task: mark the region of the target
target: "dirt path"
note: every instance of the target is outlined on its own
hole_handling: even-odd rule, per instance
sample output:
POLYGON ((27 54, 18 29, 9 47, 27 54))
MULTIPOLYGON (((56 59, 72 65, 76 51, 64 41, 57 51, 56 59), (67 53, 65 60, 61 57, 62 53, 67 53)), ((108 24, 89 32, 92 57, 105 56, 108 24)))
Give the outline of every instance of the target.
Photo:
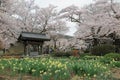
POLYGON ((117 79, 120 80, 120 68, 113 68, 111 69, 112 73, 112 76, 117 79))

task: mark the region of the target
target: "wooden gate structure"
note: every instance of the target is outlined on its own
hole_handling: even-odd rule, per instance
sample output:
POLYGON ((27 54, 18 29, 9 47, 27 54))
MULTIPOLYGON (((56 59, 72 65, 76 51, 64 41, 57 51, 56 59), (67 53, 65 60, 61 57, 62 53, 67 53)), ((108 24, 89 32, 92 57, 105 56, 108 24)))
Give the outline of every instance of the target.
POLYGON ((43 54, 43 47, 44 41, 50 41, 50 38, 44 34, 29 32, 21 32, 20 37, 19 35, 18 41, 23 43, 24 45, 24 55, 32 55, 33 56, 43 54))

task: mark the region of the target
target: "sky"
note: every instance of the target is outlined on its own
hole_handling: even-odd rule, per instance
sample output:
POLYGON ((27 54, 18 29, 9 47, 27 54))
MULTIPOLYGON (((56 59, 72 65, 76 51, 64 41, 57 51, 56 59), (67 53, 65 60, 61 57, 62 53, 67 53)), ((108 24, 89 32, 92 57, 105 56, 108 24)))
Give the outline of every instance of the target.
MULTIPOLYGON (((91 1, 93 0, 35 0, 35 2, 38 6, 43 7, 48 7, 50 3, 51 4, 57 6, 57 9, 60 10, 66 7, 71 5, 75 5, 81 7, 85 6, 93 2, 91 1)), ((69 35, 73 36, 73 34, 76 30, 75 25, 76 24, 70 23, 67 25, 70 27, 70 31, 66 34, 69 35)))

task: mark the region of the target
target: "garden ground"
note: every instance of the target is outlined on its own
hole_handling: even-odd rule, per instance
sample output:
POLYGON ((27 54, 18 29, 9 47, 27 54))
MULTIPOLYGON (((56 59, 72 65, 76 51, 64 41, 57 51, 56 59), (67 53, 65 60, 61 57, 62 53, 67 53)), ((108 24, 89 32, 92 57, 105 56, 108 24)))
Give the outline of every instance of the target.
MULTIPOLYGON (((111 69, 112 75, 116 80, 120 80, 120 68, 113 68, 111 69)), ((18 80, 19 79, 19 75, 15 76, 16 77, 12 76, 14 77, 4 75, 0 75, 0 80, 18 80)), ((24 75, 22 78, 22 80, 43 80, 40 78, 29 75, 24 75)), ((84 79, 74 76, 73 77, 71 80, 79 80, 77 79, 81 80, 85 80, 84 79)))
POLYGON ((120 68, 113 68, 111 69, 112 73, 112 76, 117 79, 120 80, 120 68))

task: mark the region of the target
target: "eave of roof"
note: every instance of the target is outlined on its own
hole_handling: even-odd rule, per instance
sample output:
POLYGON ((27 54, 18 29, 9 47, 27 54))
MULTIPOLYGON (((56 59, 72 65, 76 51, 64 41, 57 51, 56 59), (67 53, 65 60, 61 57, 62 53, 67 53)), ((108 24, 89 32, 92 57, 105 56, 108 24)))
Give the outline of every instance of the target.
POLYGON ((37 33, 29 32, 22 32, 19 37, 18 40, 23 40, 23 41, 25 40, 28 41, 26 40, 31 41, 50 41, 50 38, 44 34, 37 33))

